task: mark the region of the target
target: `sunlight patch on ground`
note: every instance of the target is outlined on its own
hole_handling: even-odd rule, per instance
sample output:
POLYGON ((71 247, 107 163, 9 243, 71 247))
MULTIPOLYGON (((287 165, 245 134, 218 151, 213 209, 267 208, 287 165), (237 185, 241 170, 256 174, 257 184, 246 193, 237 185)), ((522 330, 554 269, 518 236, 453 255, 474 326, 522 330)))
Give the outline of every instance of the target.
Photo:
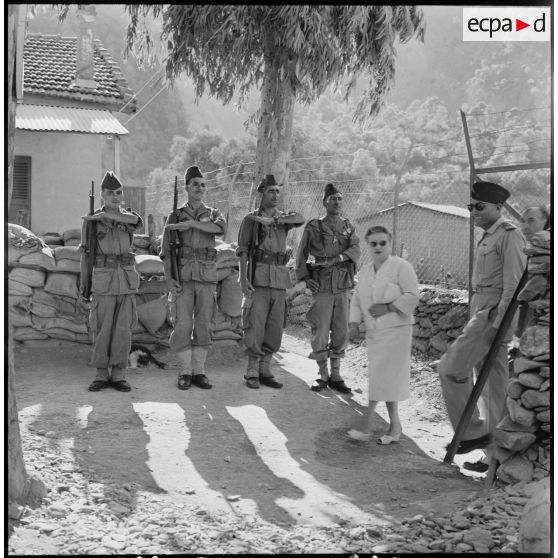
POLYGON ((88 424, 88 416, 94 408, 90 405, 84 405, 76 408, 76 420, 80 428, 83 429, 87 428, 88 424))
POLYGON ((256 503, 249 499, 242 499, 233 505, 227 501, 222 494, 209 488, 208 484, 198 472, 191 460, 186 456, 190 440, 190 432, 187 426, 184 410, 176 403, 143 402, 142 403, 133 403, 133 408, 144 424, 144 430, 149 437, 149 441, 146 447, 149 457, 146 463, 157 485, 170 494, 188 495, 189 491, 195 491, 195 499, 204 503, 209 510, 217 512, 227 512, 237 515, 252 514, 257 512, 256 503))
POLYGON ((24 429, 27 431, 29 426, 36 420, 36 417, 40 416, 42 411, 42 404, 38 404, 26 407, 25 407, 18 411, 19 420, 20 424, 20 428, 24 429))
POLYGON ((362 523, 378 523, 378 518, 366 513, 346 499, 343 495, 335 492, 315 479, 312 475, 302 470, 299 464, 289 453, 286 447, 287 439, 273 424, 269 419, 264 409, 253 405, 246 405, 239 407, 226 407, 230 415, 241 423, 248 437, 252 443, 258 455, 275 476, 286 479, 305 493, 302 499, 296 499, 281 497, 276 499, 276 503, 283 508, 297 521, 319 525, 330 525, 337 522, 339 518, 362 523))

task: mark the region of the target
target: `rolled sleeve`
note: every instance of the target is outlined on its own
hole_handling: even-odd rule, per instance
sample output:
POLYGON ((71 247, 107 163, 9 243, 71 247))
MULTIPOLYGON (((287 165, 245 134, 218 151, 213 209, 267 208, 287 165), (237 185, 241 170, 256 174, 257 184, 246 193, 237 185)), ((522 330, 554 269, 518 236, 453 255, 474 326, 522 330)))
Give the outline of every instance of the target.
POLYGON ((310 276, 310 272, 308 268, 307 262, 307 258, 309 253, 309 236, 308 225, 304 230, 302 237, 300 242, 296 260, 296 272, 297 280, 300 281, 305 279, 310 276))
POLYGON ((357 264, 360 258, 360 243, 359 239, 354 230, 352 234, 351 233, 350 242, 348 248, 341 253, 356 264, 357 264))
POLYGON ((221 232, 217 235, 224 235, 227 230, 227 224, 225 219, 221 211, 217 208, 213 208, 211 212, 211 221, 221 229, 221 232))
POLYGON ((238 237, 238 246, 236 250, 236 255, 239 256, 243 253, 247 253, 249 249, 252 242, 253 234, 253 230, 255 222, 251 220, 246 217, 244 217, 239 230, 238 237))

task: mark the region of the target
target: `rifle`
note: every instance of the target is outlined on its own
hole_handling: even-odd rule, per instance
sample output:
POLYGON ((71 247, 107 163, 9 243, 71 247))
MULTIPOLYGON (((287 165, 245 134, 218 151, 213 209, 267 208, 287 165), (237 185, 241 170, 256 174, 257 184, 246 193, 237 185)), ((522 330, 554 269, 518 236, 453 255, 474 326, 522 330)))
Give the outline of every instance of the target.
MULTIPOLYGON (((180 281, 180 244, 179 231, 171 230, 169 239, 170 241, 171 272, 172 278, 176 281, 180 281)), ((178 223, 178 177, 175 175, 173 205, 173 210, 169 218, 169 224, 174 224, 178 223)))
MULTIPOLYGON (((86 227, 87 254, 86 255, 86 275, 84 283, 84 288, 83 295, 86 300, 90 299, 91 291, 91 286, 93 269, 95 261, 96 241, 96 221, 88 221, 86 227)), ((93 215, 95 211, 94 181, 92 181, 89 197, 90 204, 89 215, 93 215)))

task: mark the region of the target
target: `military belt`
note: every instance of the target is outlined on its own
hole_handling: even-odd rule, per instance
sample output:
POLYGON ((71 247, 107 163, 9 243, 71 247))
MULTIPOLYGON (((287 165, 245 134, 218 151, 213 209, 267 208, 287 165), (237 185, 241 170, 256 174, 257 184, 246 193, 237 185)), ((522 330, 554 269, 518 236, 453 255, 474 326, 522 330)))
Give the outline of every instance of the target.
POLYGON ((184 247, 180 247, 180 257, 187 261, 216 261, 217 252, 215 248, 211 247, 200 248, 184 247))
POLYGON ((133 264, 135 260, 134 254, 111 255, 101 254, 97 254, 95 257, 95 267, 102 267, 115 268, 119 266, 127 266, 133 264))
POLYGON ((259 263, 264 263, 270 265, 284 265, 288 262, 288 258, 287 254, 283 253, 276 253, 268 251, 257 250, 255 254, 255 261, 259 263))

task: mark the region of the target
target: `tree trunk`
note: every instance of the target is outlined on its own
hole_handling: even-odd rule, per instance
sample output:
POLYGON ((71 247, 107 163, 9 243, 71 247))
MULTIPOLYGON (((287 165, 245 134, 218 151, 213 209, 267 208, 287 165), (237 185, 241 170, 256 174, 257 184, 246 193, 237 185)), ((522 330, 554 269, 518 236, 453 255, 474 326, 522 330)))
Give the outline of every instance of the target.
POLYGON ((293 122, 295 103, 295 89, 292 83, 295 78, 296 59, 289 53, 274 46, 271 30, 266 37, 266 46, 264 58, 264 76, 261 94, 260 117, 258 125, 258 134, 256 154, 255 176, 254 178, 256 186, 266 174, 273 174, 278 183, 287 185, 289 176, 289 163, 291 152, 293 122))
MULTIPOLYGON (((37 505, 46 494, 46 489, 41 481, 28 477, 25 467, 20 434, 18 412, 15 394, 15 379, 13 345, 13 328, 8 326, 8 486, 8 501, 24 504, 37 505)), ((16 55, 19 6, 11 4, 8 7, 8 27, 7 31, 8 49, 8 197, 8 205, 12 196, 15 130, 16 95, 15 86, 15 68, 17 61, 16 55)))

